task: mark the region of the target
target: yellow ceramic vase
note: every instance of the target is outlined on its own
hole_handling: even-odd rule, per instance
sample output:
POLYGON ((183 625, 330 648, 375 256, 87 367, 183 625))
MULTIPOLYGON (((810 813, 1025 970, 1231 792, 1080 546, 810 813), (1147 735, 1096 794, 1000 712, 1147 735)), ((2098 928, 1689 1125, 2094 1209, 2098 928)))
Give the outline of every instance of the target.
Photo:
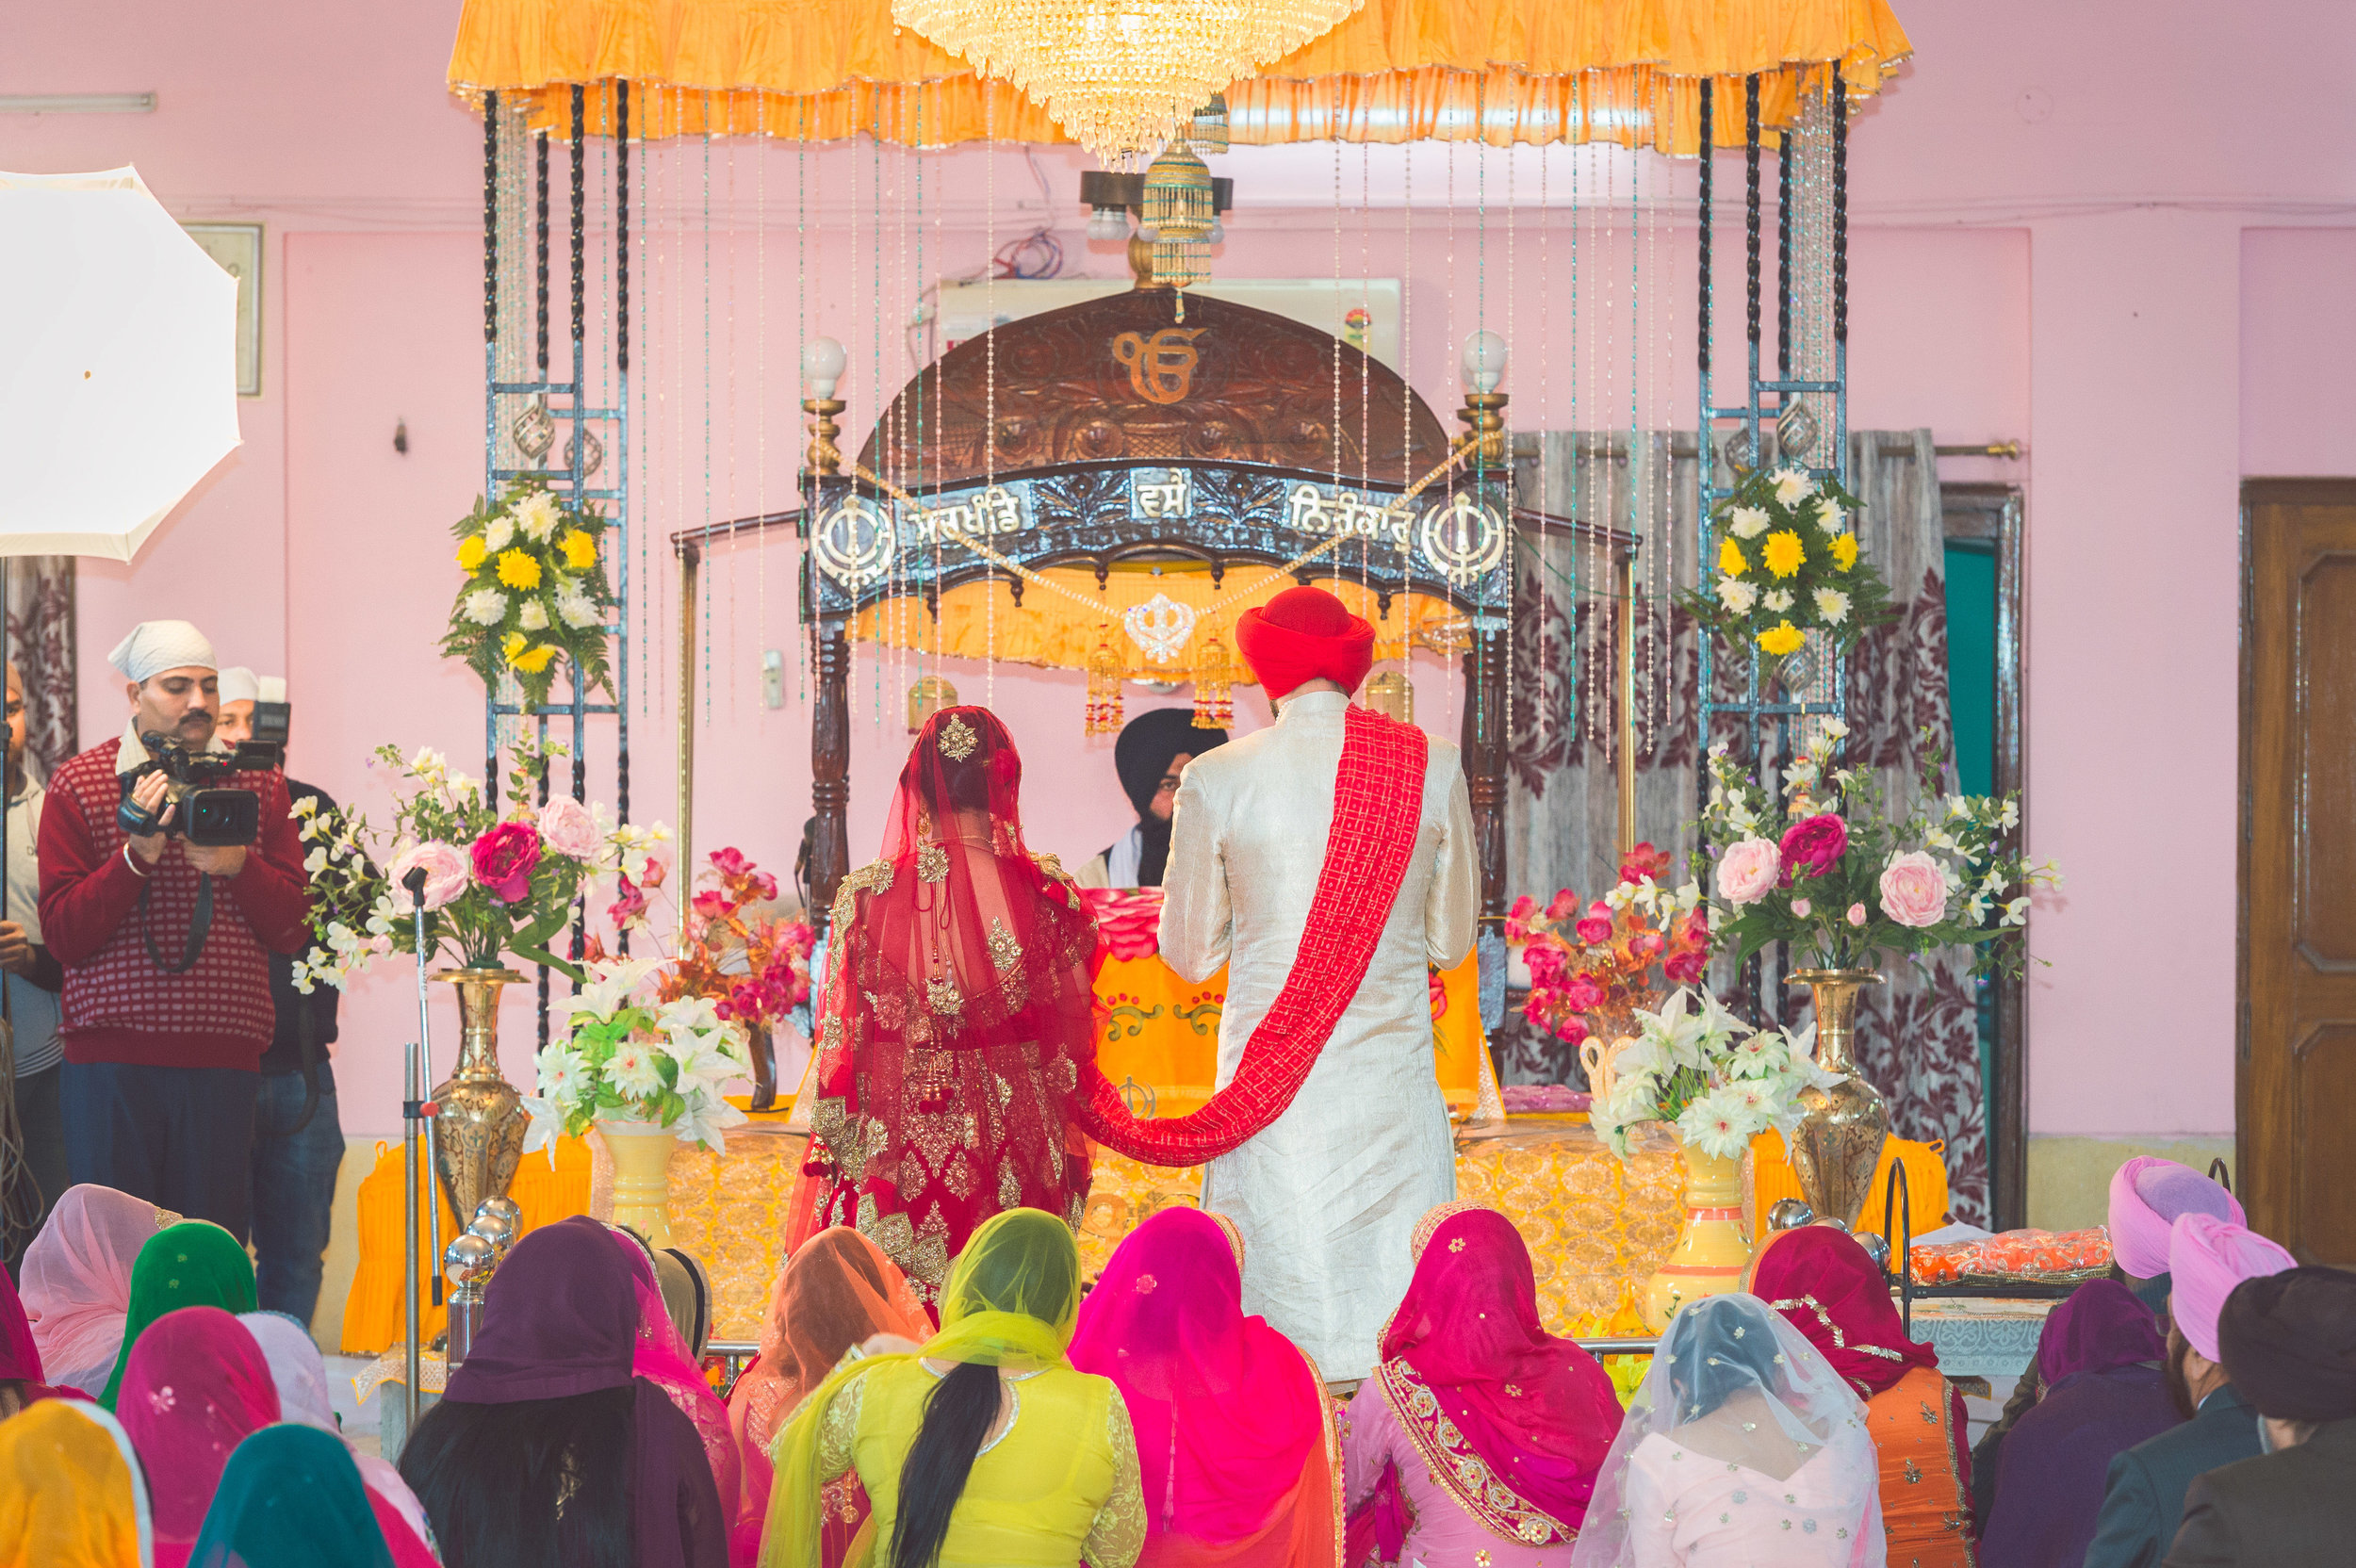
POLYGON ((1685 1146, 1681 1151, 1687 1169, 1686 1220, 1667 1261, 1646 1282, 1641 1312, 1646 1326, 1656 1334, 1663 1331, 1682 1304, 1703 1297, 1738 1291, 1752 1251, 1743 1222, 1740 1159, 1716 1158, 1685 1146))
POLYGON ((594 1124, 607 1150, 613 1169, 613 1224, 630 1226, 655 1249, 668 1248, 673 1242, 668 1218, 668 1170, 679 1142, 674 1131, 653 1122, 599 1120, 594 1124))

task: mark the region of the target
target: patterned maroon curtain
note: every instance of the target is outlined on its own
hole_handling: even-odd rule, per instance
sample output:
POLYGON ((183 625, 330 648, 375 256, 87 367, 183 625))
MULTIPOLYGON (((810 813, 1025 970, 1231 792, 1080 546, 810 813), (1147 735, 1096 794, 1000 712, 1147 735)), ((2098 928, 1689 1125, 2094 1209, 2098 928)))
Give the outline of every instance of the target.
POLYGON ((75 562, 73 556, 15 557, 8 562, 7 623, 8 657, 19 666, 27 710, 27 750, 35 777, 46 780, 64 760, 78 752, 77 678, 75 622, 75 562))
MULTIPOLYGON (((1564 887, 1591 899, 1611 883, 1616 865, 1616 752, 1619 714, 1612 652, 1616 607, 1607 556, 1569 540, 1523 541, 1517 557, 1507 824, 1510 888, 1544 899, 1564 887)), ((1522 435, 1515 456, 1521 503, 1638 534, 1633 619, 1638 835, 1687 861, 1697 808, 1695 695, 1699 666, 1696 627, 1670 597, 1693 580, 1699 464, 1691 433, 1558 432, 1522 435)), ((1897 619, 1862 638, 1849 662, 1848 764, 1873 768, 1892 809, 1903 810, 1918 790, 1924 743, 1951 757, 1941 512, 1929 432, 1853 432, 1851 486, 1864 503, 1859 541, 1890 582, 1897 619)), ((1983 1224, 1988 1216, 1988 1158, 1974 997, 1965 956, 1887 965, 1887 985, 1866 994, 1859 1023, 1861 1064, 1888 1099, 1899 1135, 1943 1144, 1955 1215, 1983 1224)), ((1573 1052, 1510 1019, 1502 1052, 1507 1082, 1583 1084, 1573 1052)), ((1756 990, 1721 964, 1712 985, 1747 1017, 1776 1011, 1794 1023, 1807 1018, 1805 993, 1785 987, 1773 952, 1762 956, 1756 990)), ((1734 695, 1743 672, 1723 654, 1714 661, 1721 694, 1734 695)))

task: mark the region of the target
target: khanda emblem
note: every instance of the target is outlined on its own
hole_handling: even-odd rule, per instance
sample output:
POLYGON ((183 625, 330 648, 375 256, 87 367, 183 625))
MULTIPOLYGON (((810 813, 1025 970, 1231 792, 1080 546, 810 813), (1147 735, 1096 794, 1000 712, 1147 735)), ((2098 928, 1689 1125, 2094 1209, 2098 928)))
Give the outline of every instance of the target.
POLYGON ((1153 403, 1168 405, 1186 399, 1200 354, 1191 341, 1208 329, 1170 327, 1148 335, 1135 331, 1123 333, 1111 339, 1113 357, 1128 368, 1131 384, 1138 396, 1153 403))

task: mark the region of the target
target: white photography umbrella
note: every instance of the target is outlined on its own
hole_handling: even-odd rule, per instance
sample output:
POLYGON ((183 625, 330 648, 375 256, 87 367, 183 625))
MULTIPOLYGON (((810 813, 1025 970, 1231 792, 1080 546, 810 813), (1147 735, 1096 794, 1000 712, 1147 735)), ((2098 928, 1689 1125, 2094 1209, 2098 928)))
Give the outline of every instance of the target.
POLYGON ((181 229, 131 168, 91 173, 35 175, 0 172, 0 556, 69 553, 130 561, 157 524, 240 441, 236 393, 236 282, 181 229))

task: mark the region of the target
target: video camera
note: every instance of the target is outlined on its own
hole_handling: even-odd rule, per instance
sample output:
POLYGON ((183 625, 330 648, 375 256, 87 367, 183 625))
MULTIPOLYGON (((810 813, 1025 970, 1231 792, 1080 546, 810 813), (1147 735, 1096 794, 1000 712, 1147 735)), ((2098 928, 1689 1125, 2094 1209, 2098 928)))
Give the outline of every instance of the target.
POLYGON ((151 760, 122 776, 118 825, 130 837, 146 837, 160 831, 200 846, 253 845, 259 839, 260 797, 251 790, 225 785, 232 774, 284 769, 291 706, 283 702, 256 702, 254 716, 254 738, 227 753, 192 752, 154 732, 140 736, 151 760), (172 780, 155 814, 139 808, 131 799, 139 780, 160 771, 172 780), (158 822, 164 807, 175 808, 168 824, 158 822))

